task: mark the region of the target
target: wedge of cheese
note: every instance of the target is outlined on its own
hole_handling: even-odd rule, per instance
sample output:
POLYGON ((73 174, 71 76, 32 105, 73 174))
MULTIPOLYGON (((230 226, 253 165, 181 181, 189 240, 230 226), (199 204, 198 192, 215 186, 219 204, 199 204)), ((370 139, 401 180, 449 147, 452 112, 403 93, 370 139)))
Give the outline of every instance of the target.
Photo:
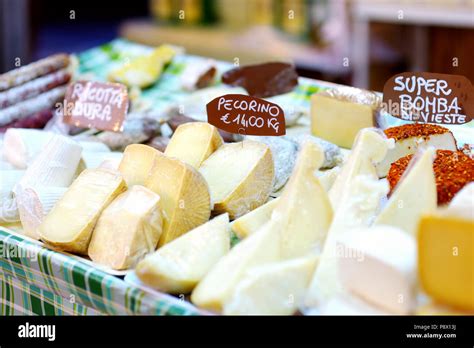
POLYGON ((352 150, 340 173, 329 191, 329 196, 334 210, 337 210, 340 202, 346 201, 351 195, 351 187, 355 178, 360 175, 367 175, 376 178, 376 174, 375 165, 384 159, 390 143, 381 132, 374 129, 362 129, 359 133, 355 142, 352 150))
POLYGON ((357 134, 361 129, 371 127, 378 127, 380 122, 377 116, 377 109, 381 100, 375 93, 365 91, 350 87, 344 87, 313 94, 311 98, 311 130, 312 134, 344 148, 351 148, 353 144, 357 134))
POLYGON ((376 227, 356 229, 349 231, 341 237, 338 243, 338 252, 339 274, 343 287, 366 301, 392 314, 408 314, 414 311, 416 304, 416 283, 417 277, 416 264, 416 242, 414 237, 395 227, 380 225, 376 227))
POLYGON ((155 250, 162 232, 162 224, 163 220, 160 207, 160 197, 155 193, 140 185, 134 185, 127 191, 116 197, 112 203, 104 209, 97 222, 88 249, 88 255, 93 261, 117 270, 129 269, 133 267, 144 257, 155 250))
POLYGON ((217 312, 221 312, 225 303, 230 299, 235 289, 236 284, 242 279, 250 268, 267 263, 274 262, 278 260, 280 256, 280 244, 279 233, 273 228, 274 226, 269 222, 254 233, 235 246, 227 255, 220 259, 217 263, 195 288, 191 296, 191 301, 197 306, 217 312))
POLYGON ((446 304, 462 310, 474 311, 474 276, 473 272, 474 258, 474 220, 451 215, 448 211, 438 211, 422 217, 418 228, 418 265, 420 282, 425 292, 438 302, 446 304))
POLYGON ((154 163, 151 172, 145 182, 145 186, 159 195, 161 199, 161 203, 164 215, 163 232, 158 245, 162 246, 196 227, 208 221, 210 216, 211 209, 210 196, 208 186, 202 175, 189 165, 177 159, 168 157, 164 155, 156 155, 154 163))
POLYGON ((433 163, 435 152, 434 148, 428 148, 420 154, 413 162, 410 167, 401 179, 384 208, 375 220, 375 224, 389 225, 398 227, 411 234, 415 235, 419 220, 422 214, 431 212, 435 210, 437 206, 437 194, 433 163))
POLYGON ((209 185, 211 196, 214 206, 215 213, 229 213, 230 219, 235 219, 264 204, 268 199, 273 186, 274 174, 274 165, 271 152, 268 146, 262 143, 248 140, 237 143, 232 143, 223 145, 206 160, 202 164, 199 170, 209 185))
POLYGON ((51 211, 54 206, 68 189, 64 187, 45 186, 37 188, 25 187, 27 188, 20 187, 17 191, 15 196, 17 204, 20 220, 23 227, 21 233, 37 240, 40 238, 39 231, 39 227, 47 214, 51 211))
POLYGON ((190 122, 181 125, 176 129, 171 138, 169 143, 166 148, 165 154, 171 157, 175 157, 192 166, 197 169, 201 166, 202 162, 206 159, 224 143, 216 127, 206 122, 190 122))
POLYGON ((297 310, 303 299, 317 263, 317 256, 312 255, 302 258, 294 259, 257 266, 248 270, 244 278, 236 285, 235 290, 230 300, 225 303, 223 313, 227 315, 292 315, 297 310))
POLYGON ((241 239, 245 238, 251 234, 256 231, 267 222, 270 220, 272 213, 278 202, 279 198, 271 200, 263 205, 244 215, 239 218, 231 223, 231 228, 234 233, 241 239))
POLYGON ((98 219, 103 210, 111 203, 116 196, 126 190, 126 184, 122 177, 119 173, 103 169, 85 169, 80 175, 72 184, 61 199, 57 203, 43 221, 39 228, 40 238, 47 243, 61 250, 82 254, 86 254, 93 230, 98 219))
POLYGON ((29 165, 24 175, 18 184, 23 187, 32 187, 36 188, 49 186, 58 187, 68 187, 72 182, 81 158, 82 148, 78 143, 65 136, 54 134, 49 140, 36 157, 32 161, 29 165))
POLYGON ((150 146, 141 144, 133 144, 127 146, 124 151, 122 159, 119 166, 119 171, 123 176, 128 186, 130 187, 134 185, 144 185, 151 172, 157 158, 162 156, 162 153, 150 146))
POLYGON ((148 256, 137 265, 136 274, 142 282, 154 288, 168 293, 179 294, 185 294, 190 292, 196 285, 225 254, 227 254, 230 248, 230 238, 229 219, 227 214, 222 214, 165 245, 152 254, 148 256))
POLYGON ((474 182, 471 182, 458 192, 454 197, 447 208, 447 211, 449 211, 449 214, 465 218, 466 219, 474 220, 474 182))
POLYGON ((306 142, 300 152, 293 172, 272 214, 272 219, 280 230, 281 238, 281 254, 283 258, 301 257, 310 252, 321 253, 333 215, 331 204, 325 191, 315 174, 324 161, 324 154, 321 148, 311 142, 306 142))
POLYGON ((339 237, 349 229, 367 226, 372 222, 376 213, 380 208, 381 199, 388 193, 388 184, 383 181, 379 181, 375 169, 375 163, 383 158, 387 150, 388 144, 383 135, 371 129, 363 129, 357 137, 354 148, 329 193, 334 211, 334 216, 330 226, 318 266, 311 282, 305 301, 306 307, 315 307, 337 295, 343 290, 338 274, 337 261, 337 242, 339 237))
POLYGON ((431 124, 416 123, 414 124, 408 124, 400 126, 388 128, 384 132, 388 138, 393 139, 394 143, 393 147, 389 149, 383 161, 377 165, 377 170, 379 177, 386 177, 390 169, 391 164, 403 157, 415 153, 420 149, 424 149, 430 147, 437 149, 441 149, 457 151, 457 143, 451 131, 447 128, 431 124))

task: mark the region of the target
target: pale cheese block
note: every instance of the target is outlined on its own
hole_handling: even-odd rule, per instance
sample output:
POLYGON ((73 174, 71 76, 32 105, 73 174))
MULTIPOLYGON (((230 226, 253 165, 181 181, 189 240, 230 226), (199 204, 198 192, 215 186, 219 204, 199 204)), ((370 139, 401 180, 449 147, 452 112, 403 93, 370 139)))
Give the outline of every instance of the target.
POLYGON ((243 239, 255 232, 262 226, 270 220, 273 211, 277 204, 279 198, 276 198, 269 201, 263 205, 244 215, 237 219, 231 223, 231 228, 234 233, 241 239, 243 239))
POLYGON ((116 197, 112 203, 106 207, 100 216, 94 229, 88 249, 88 255, 93 261, 116 270, 122 270, 132 268, 144 257, 155 250, 162 231, 162 224, 163 220, 160 207, 160 197, 155 193, 140 185, 134 185, 130 189, 116 197))
POLYGON ((381 224, 399 227, 406 232, 410 234, 415 235, 421 214, 433 212, 437 206, 437 192, 433 164, 435 153, 434 148, 428 148, 416 156, 392 193, 387 203, 374 222, 377 225, 381 224))
POLYGON ((218 214, 228 212, 231 219, 235 219, 264 204, 268 199, 272 190, 274 178, 274 165, 271 152, 268 146, 262 143, 248 140, 245 141, 237 143, 224 144, 205 161, 202 164, 199 170, 207 182, 209 186, 211 197, 214 207, 214 212, 218 214))
POLYGON ((439 210, 421 218, 418 228, 418 266, 420 283, 425 292, 438 302, 449 305, 461 310, 474 311, 474 276, 473 272, 474 262, 474 220, 453 215, 447 210, 439 210))
POLYGON ((376 110, 380 102, 380 98, 372 92, 364 91, 349 87, 343 87, 311 95, 311 132, 314 135, 344 148, 351 148, 358 133, 361 129, 371 127, 379 127, 379 121, 376 110))
POLYGON ((242 279, 250 268, 267 263, 278 261, 280 257, 280 241, 279 234, 275 229, 273 224, 270 222, 263 226, 256 232, 248 237, 231 249, 229 253, 219 260, 215 266, 210 271, 198 284, 192 293, 191 300, 196 306, 218 312, 221 312, 225 303, 230 299, 235 289, 236 284, 242 279))
POLYGON ((164 153, 168 156, 177 158, 197 169, 201 166, 202 162, 206 159, 224 143, 216 127, 206 122, 190 122, 181 125, 176 129, 168 144, 164 153))
POLYGON ((339 239, 338 246, 338 253, 339 274, 343 287, 361 298, 386 312, 394 314, 410 314, 415 310, 416 304, 417 259, 415 238, 398 228, 380 225, 375 227, 350 230, 339 239))
POLYGON ((145 186, 155 192, 160 196, 164 216, 163 227, 163 232, 159 242, 160 247, 198 226, 208 221, 211 213, 211 200, 208 186, 202 175, 191 166, 177 159, 160 154, 155 157, 154 164, 151 169, 151 173, 145 181, 145 186))
POLYGON ((324 154, 321 148, 312 142, 306 142, 299 153, 294 170, 276 206, 273 211, 271 219, 275 221, 275 225, 280 229, 281 247, 281 257, 286 258, 300 257, 310 252, 321 253, 328 230, 332 220, 333 212, 328 196, 315 174, 324 161, 324 154))
MULTIPOLYGON (((76 142, 65 136, 54 134, 30 164, 27 169, 24 175, 17 185, 25 188, 30 187, 36 188, 49 186, 58 187, 68 187, 72 182, 80 161, 82 152, 81 146, 76 142)), ((17 190, 14 187, 14 192, 17 190)))
POLYGON ((143 283, 161 291, 174 294, 185 294, 191 292, 198 282, 201 281, 210 270, 230 249, 230 238, 229 219, 227 214, 223 214, 215 218, 181 236, 160 248, 154 253, 148 256, 137 264, 136 272, 137 276, 143 283))
POLYGON ((144 185, 150 174, 157 158, 164 155, 159 151, 150 146, 141 144, 131 144, 125 148, 122 159, 119 166, 119 171, 123 176, 128 186, 130 187, 134 185, 144 185))
POLYGON ((305 307, 315 307, 327 301, 332 297, 338 295, 342 290, 337 267, 337 241, 341 234, 352 228, 368 226, 373 220, 376 213, 380 208, 381 199, 388 193, 388 184, 383 181, 379 181, 375 169, 375 164, 383 158, 387 150, 388 144, 383 135, 373 129, 363 129, 357 137, 354 148, 329 193, 334 213, 333 219, 329 229, 319 263, 312 280, 305 301, 305 307))
POLYGON ((47 214, 51 211, 54 206, 68 189, 64 187, 45 186, 36 188, 28 187, 24 188, 20 186, 15 195, 20 219, 23 228, 21 233, 29 237, 37 240, 40 238, 39 227, 47 214))
POLYGON ((224 306, 223 314, 230 315, 291 315, 296 312, 303 299, 317 263, 318 256, 311 255, 306 257, 266 264, 249 269, 246 273, 243 279, 236 284, 235 290, 231 298, 224 306))
POLYGON ((103 210, 111 203, 116 196, 126 190, 126 184, 120 173, 102 169, 85 169, 72 184, 60 200, 55 205, 51 211, 44 219, 39 228, 40 238, 45 242, 61 250, 67 251, 80 254, 86 254, 93 230, 98 219, 103 210))

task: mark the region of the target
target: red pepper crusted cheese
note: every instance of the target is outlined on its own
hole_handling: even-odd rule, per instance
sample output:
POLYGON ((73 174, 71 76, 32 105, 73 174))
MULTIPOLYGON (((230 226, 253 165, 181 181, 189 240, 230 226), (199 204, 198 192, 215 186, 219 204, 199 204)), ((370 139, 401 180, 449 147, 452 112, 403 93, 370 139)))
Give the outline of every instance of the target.
MULTIPOLYGON (((437 150, 437 155, 433 165, 437 188, 438 205, 449 203, 456 193, 462 189, 467 183, 474 181, 474 160, 461 151, 437 150)), ((390 185, 390 193, 392 192, 408 165, 413 156, 412 154, 399 159, 391 165, 387 179, 390 185)))
POLYGON ((428 124, 414 123, 395 127, 388 128, 384 132, 388 138, 393 138, 396 140, 406 139, 407 138, 416 136, 418 137, 422 136, 424 137, 428 137, 435 134, 443 134, 451 131, 446 128, 438 125, 428 124))

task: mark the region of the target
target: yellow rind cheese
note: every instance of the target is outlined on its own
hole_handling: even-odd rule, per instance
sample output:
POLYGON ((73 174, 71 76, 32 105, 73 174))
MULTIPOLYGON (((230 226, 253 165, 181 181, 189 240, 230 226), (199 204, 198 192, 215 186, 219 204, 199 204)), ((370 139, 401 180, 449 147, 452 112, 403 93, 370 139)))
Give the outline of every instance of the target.
POLYGON ((420 282, 425 292, 438 302, 449 305, 462 310, 474 311, 474 220, 449 215, 439 211, 435 213, 426 215, 422 217, 418 227, 418 266, 420 282))
POLYGON ((145 255, 154 251, 162 232, 162 216, 159 202, 160 198, 157 194, 142 186, 136 185, 117 197, 102 213, 94 230, 88 250, 88 255, 93 261, 117 270, 127 269, 135 266, 145 255))
POLYGON ((224 143, 216 127, 206 122, 190 122, 181 125, 176 129, 166 148, 165 153, 168 156, 177 158, 197 169, 201 166, 202 162, 206 159, 224 143))
POLYGON ((163 224, 163 232, 159 242, 159 246, 163 245, 209 220, 211 208, 210 196, 208 186, 202 175, 191 166, 177 159, 162 155, 156 157, 151 173, 145 182, 145 186, 160 196, 164 219, 163 224))
POLYGON ((150 146, 141 144, 131 144, 125 148, 122 159, 119 166, 119 170, 123 176, 129 187, 136 185, 144 185, 146 180, 150 174, 153 166, 157 157, 163 156, 163 154, 159 151, 150 146))
POLYGON ((72 184, 61 199, 58 201, 39 227, 40 237, 45 242, 62 250, 80 254, 86 254, 93 230, 99 217, 102 212, 113 200, 117 196, 121 193, 126 190, 127 186, 120 173, 104 169, 85 169, 72 184))

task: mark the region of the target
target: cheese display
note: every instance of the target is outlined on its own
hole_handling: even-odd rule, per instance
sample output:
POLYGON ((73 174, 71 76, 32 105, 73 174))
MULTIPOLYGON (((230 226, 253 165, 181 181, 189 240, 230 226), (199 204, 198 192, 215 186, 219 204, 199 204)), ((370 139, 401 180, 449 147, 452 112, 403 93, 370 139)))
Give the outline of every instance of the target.
POLYGON ((271 217, 275 207, 276 207, 279 198, 271 200, 268 202, 232 222, 231 227, 232 231, 236 233, 239 238, 244 239, 252 233, 256 231, 267 222, 271 217))
POLYGON ((225 254, 227 254, 230 248, 230 240, 229 219, 227 214, 223 214, 181 236, 160 248, 154 253, 143 260, 138 264, 136 272, 141 281, 150 286, 156 289, 170 293, 177 294, 185 294, 190 292, 196 285, 225 254))
POLYGON ((173 134, 170 141, 165 150, 165 154, 171 157, 175 157, 192 166, 197 169, 201 166, 202 162, 206 159, 224 143, 216 127, 204 122, 191 122, 179 126, 173 134))
POLYGON ((433 168, 433 163, 435 152, 433 148, 429 148, 420 153, 407 171, 399 184, 392 193, 389 200, 381 212, 375 220, 375 224, 384 224, 398 227, 415 236, 417 225, 422 214, 429 213, 435 210, 437 205, 436 186, 433 168), (412 195, 416 191, 416 198, 412 195))
POLYGON ((339 274, 343 287, 356 295, 389 313, 396 314, 408 314, 413 312, 416 305, 416 268, 417 262, 415 238, 399 228, 388 226, 380 225, 375 227, 350 230, 341 237, 338 243, 338 260, 339 274))
POLYGON ((274 176, 274 166, 271 152, 268 146, 262 143, 248 140, 238 143, 224 144, 207 159, 202 164, 199 171, 203 176, 208 184, 213 204, 213 209, 215 213, 229 213, 230 219, 235 219, 249 212, 265 203, 268 199, 273 186, 274 176))
POLYGON ((168 157, 164 155, 157 155, 151 169, 151 173, 145 181, 145 186, 159 195, 161 199, 164 220, 163 223, 163 232, 158 245, 162 246, 183 234, 204 223, 209 220, 211 209, 211 199, 208 186, 202 175, 191 166, 177 159, 168 157))
POLYGON ((312 134, 344 148, 351 148, 356 136, 361 129, 371 127, 377 127, 381 126, 381 118, 378 111, 382 99, 374 93, 349 87, 344 87, 324 91, 312 95, 311 100, 311 130, 312 134))
POLYGON ((301 258, 266 264, 252 268, 248 271, 243 279, 236 285, 235 290, 230 300, 225 304, 223 313, 229 315, 291 315, 297 310, 303 299, 308 286, 317 263, 317 256, 312 255, 301 258))
POLYGON ((342 288, 338 274, 337 263, 337 242, 339 237, 349 229, 369 226, 380 207, 381 198, 388 192, 388 186, 383 182, 379 182, 375 169, 375 164, 385 156, 388 146, 387 142, 381 134, 371 129, 363 129, 357 137, 354 148, 329 193, 334 211, 333 219, 327 235, 322 254, 306 296, 305 307, 315 307, 341 292, 342 288))
POLYGON ((163 155, 159 151, 149 146, 140 144, 133 144, 126 147, 121 161, 119 166, 119 170, 129 187, 137 184, 140 185, 144 185, 147 179, 150 175, 155 162, 156 158, 163 155))
MULTIPOLYGON (((466 185, 474 181, 474 159, 472 159, 461 151, 437 150, 435 159, 433 165, 434 174, 436 182, 437 198, 437 205, 443 205, 448 204, 456 194, 466 185)), ((414 155, 409 155, 399 159, 391 165, 387 179, 393 192, 400 179, 411 164, 414 155)))
POLYGON ((253 267, 277 261, 280 257, 280 240, 278 232, 276 232, 271 223, 267 223, 256 232, 245 239, 234 247, 227 255, 220 259, 217 263, 203 279, 198 284, 192 293, 191 300, 197 306, 214 311, 219 312, 223 310, 224 306, 230 299, 235 289, 235 286, 244 278, 247 271, 253 267))
POLYGON ((119 173, 102 169, 87 169, 81 173, 79 177, 73 182, 62 198, 58 201, 39 227, 40 238, 47 243, 61 250, 73 252, 81 254, 86 254, 93 230, 98 219, 103 210, 111 203, 116 196, 126 190, 126 184, 122 177, 119 173), (82 201, 80 197, 87 197, 87 205, 82 201))
POLYGON ((308 141, 303 147, 298 157, 296 165, 291 177, 273 211, 271 219, 280 230, 281 246, 281 257, 290 258, 303 256, 311 251, 319 253, 322 251, 327 232, 331 223, 333 215, 332 207, 326 192, 315 175, 315 171, 319 169, 323 162, 324 152, 316 145, 308 141))
POLYGON ((160 207, 160 197, 155 193, 140 185, 134 185, 130 189, 116 197, 104 210, 100 216, 94 229, 88 249, 88 255, 93 261, 117 270, 132 268, 145 256, 155 250, 162 232, 162 226, 163 220, 160 207))
POLYGON ((474 249, 474 220, 456 216, 446 211, 441 210, 423 216, 418 227, 418 266, 420 283, 424 291, 435 300, 440 303, 450 305, 461 310, 474 311, 474 280, 473 271, 474 249))
POLYGON ((410 124, 389 128, 383 131, 386 136, 394 141, 394 146, 388 150, 387 154, 382 162, 377 165, 377 170, 379 177, 383 177, 387 176, 390 166, 399 159, 408 155, 416 153, 418 149, 433 147, 436 149, 444 149, 453 151, 457 151, 457 143, 451 131, 444 127, 437 125, 415 123, 417 124, 410 124))

